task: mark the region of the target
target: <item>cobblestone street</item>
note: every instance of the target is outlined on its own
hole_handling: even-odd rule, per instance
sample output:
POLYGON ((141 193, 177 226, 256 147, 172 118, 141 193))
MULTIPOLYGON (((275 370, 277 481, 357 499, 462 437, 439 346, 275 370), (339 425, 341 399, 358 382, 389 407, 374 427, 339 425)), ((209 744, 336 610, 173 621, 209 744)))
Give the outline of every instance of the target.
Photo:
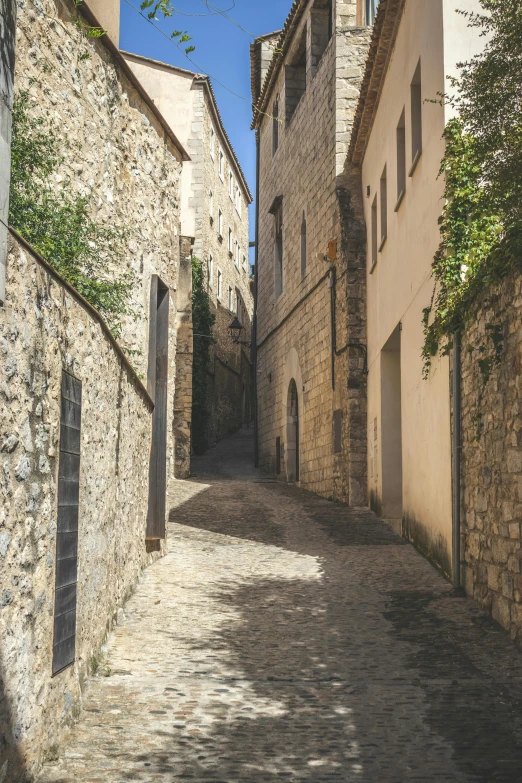
POLYGON ((86 690, 81 720, 40 776, 41 783, 128 783, 132 781, 188 781, 212 783, 273 783, 280 780, 341 783, 522 782, 522 657, 505 634, 467 599, 453 597, 451 588, 416 551, 368 512, 355 512, 263 477, 252 468, 250 433, 240 433, 193 462, 193 479, 179 483, 179 495, 171 516, 169 555, 146 571, 107 647, 110 676, 92 678, 86 690))

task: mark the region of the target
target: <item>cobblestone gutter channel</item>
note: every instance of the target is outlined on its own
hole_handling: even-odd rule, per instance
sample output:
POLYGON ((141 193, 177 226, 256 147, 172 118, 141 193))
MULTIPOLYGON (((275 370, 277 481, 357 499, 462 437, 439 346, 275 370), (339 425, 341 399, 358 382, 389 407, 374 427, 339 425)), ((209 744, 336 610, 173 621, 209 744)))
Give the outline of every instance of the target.
POLYGON ((451 588, 420 555, 367 512, 356 512, 266 479, 249 467, 251 442, 242 432, 196 462, 192 480, 179 483, 176 506, 171 513, 171 553, 147 570, 108 646, 110 677, 93 679, 86 693, 82 718, 58 753, 58 760, 44 768, 39 783, 121 783, 133 781, 206 781, 216 783, 271 783, 275 781, 394 783, 434 781, 452 783, 518 782, 522 752, 522 659, 503 631, 484 615, 471 600, 453 597, 451 588))

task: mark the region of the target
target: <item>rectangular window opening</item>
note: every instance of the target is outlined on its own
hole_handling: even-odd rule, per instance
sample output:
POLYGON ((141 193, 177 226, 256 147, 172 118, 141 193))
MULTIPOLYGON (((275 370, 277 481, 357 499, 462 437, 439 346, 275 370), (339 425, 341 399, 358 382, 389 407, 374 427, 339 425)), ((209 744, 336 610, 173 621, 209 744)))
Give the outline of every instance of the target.
POLYGON ((312 74, 314 74, 325 51, 332 36, 333 30, 333 13, 332 0, 316 0, 311 12, 311 68, 312 74))
POLYGON ((273 105, 272 114, 272 153, 274 156, 277 151, 279 144, 279 98, 276 99, 273 105))
POLYGON ((409 174, 412 176, 422 152, 422 98, 421 75, 421 61, 419 60, 411 85, 411 122, 412 144, 412 164, 409 174))
POLYGON ((405 124, 405 110, 403 109, 396 132, 397 160, 397 203, 394 211, 398 211, 400 205, 405 194, 406 186, 406 147, 405 124))
POLYGON ((336 410, 333 414, 333 431, 334 453, 338 453, 342 452, 342 410, 336 410))
POLYGON ((209 255, 208 266, 208 283, 209 289, 213 289, 213 258, 212 254, 209 255))
POLYGON ((375 196, 371 209, 371 266, 370 273, 374 269, 377 263, 378 255, 378 213, 377 196, 375 196))
POLYGON ((275 292, 276 298, 282 294, 283 288, 283 254, 284 250, 283 245, 283 205, 281 200, 277 205, 274 212, 275 224, 275 292))
POLYGON ((306 73, 307 63, 306 40, 307 32, 306 27, 303 32, 292 61, 285 68, 285 115, 286 125, 288 126, 302 97, 306 91, 307 85, 307 77, 306 73))
POLYGON ((217 298, 220 302, 222 299, 222 284, 223 286, 222 274, 221 270, 218 270, 217 275, 217 298))
POLYGON ((380 206, 381 228, 381 236, 379 250, 382 250, 387 238, 388 225, 387 206, 387 168, 385 165, 380 182, 380 206))

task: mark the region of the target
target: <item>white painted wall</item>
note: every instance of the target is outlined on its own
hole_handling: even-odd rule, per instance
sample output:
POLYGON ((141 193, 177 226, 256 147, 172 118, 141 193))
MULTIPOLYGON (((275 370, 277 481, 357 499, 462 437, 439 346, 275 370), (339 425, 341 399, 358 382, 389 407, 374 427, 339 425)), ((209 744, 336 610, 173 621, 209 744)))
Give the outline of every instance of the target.
MULTIPOLYGON (((402 453, 403 519, 419 546, 449 573, 450 565, 452 518, 449 358, 435 358, 429 380, 423 380, 421 352, 423 341, 422 310, 429 305, 433 290, 431 263, 439 242, 438 218, 442 211, 444 183, 437 175, 444 152, 443 130, 451 110, 438 104, 422 102, 423 150, 417 166, 407 179, 405 196, 398 209, 394 211, 397 195, 396 128, 404 107, 406 111, 406 159, 408 173, 412 162, 410 85, 420 57, 422 65, 422 96, 425 101, 436 100, 439 94, 449 90, 449 76, 457 73, 457 63, 468 58, 482 44, 475 30, 470 30, 455 9, 478 10, 478 0, 407 0, 362 168, 363 193, 370 186, 370 197, 365 199, 366 224, 371 227, 371 207, 386 164, 388 187, 388 235, 373 271, 368 273, 369 407, 369 438, 376 455, 376 464, 369 471, 370 496, 378 509, 382 498, 382 476, 389 474, 390 466, 383 463, 382 423, 383 403, 381 385, 381 351, 397 326, 401 322, 402 453), (374 443, 374 425, 377 417, 377 443, 374 443)), ((368 259, 371 263, 371 233, 369 229, 368 259)))

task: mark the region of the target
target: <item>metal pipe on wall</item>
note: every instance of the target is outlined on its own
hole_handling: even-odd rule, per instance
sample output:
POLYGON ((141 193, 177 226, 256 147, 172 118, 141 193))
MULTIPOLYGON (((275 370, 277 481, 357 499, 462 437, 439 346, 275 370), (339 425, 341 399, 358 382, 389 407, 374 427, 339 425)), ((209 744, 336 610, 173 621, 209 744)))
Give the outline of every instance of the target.
POLYGON ((461 590, 461 447, 461 336, 458 332, 453 335, 453 471, 452 526, 452 557, 453 583, 455 590, 461 590))

